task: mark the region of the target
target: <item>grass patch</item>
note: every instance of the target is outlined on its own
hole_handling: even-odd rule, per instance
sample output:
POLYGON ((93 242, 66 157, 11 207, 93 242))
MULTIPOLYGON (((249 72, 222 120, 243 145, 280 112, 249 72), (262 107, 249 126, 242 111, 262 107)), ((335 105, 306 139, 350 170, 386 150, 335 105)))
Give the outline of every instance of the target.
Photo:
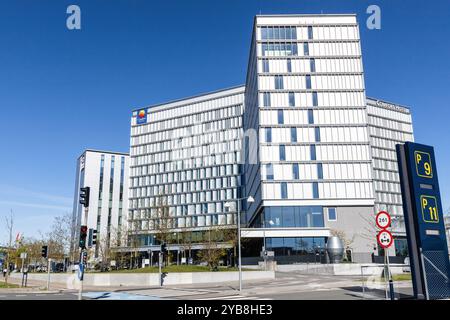
POLYGON ((18 288, 20 287, 19 285, 8 283, 7 285, 4 281, 0 281, 0 288, 18 288))
POLYGON ((406 273, 404 274, 396 274, 392 275, 393 282, 394 281, 404 281, 411 280, 412 278, 410 273, 406 273))
MULTIPOLYGON (((172 272, 176 273, 181 272, 211 272, 211 270, 208 266, 190 265, 171 265, 162 268, 162 272, 172 272)), ((113 273, 159 273, 159 267, 147 267, 145 268, 134 269, 128 270, 127 269, 121 270, 113 270, 109 272, 113 273)), ((218 272, 238 271, 239 269, 235 267, 219 267, 218 272)), ((243 271, 255 271, 252 269, 247 269, 243 268, 243 271)))

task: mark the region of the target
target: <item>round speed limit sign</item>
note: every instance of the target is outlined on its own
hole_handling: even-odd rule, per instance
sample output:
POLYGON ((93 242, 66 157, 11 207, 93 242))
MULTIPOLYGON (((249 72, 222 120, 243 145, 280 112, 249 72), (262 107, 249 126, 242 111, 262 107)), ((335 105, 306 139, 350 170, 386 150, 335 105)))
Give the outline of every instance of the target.
POLYGON ((378 243, 379 243, 381 247, 385 248, 389 248, 392 245, 393 241, 393 237, 391 233, 387 230, 383 230, 379 232, 377 236, 378 243))
POLYGON ((385 229, 390 226, 391 222, 391 218, 388 212, 384 211, 380 211, 377 215, 376 218, 376 222, 377 226, 381 229, 385 229))

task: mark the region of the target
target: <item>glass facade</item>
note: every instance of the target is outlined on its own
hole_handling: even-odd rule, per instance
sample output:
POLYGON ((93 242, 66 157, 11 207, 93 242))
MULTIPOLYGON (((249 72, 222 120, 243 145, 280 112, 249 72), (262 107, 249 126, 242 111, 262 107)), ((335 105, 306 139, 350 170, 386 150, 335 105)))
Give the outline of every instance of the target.
POLYGON ((136 123, 136 112, 132 119, 131 137, 130 194, 129 228, 136 232, 152 234, 156 232, 161 219, 160 206, 168 207, 163 217, 169 228, 195 230, 217 225, 233 227, 235 223, 235 208, 225 208, 225 202, 235 202, 240 195, 241 177, 241 136, 244 86, 230 89, 148 109, 148 123, 140 125, 136 123))
POLYGON ((263 212, 265 226, 268 228, 290 227, 305 228, 319 228, 324 227, 323 210, 322 206, 275 206, 273 207, 265 207, 263 212))

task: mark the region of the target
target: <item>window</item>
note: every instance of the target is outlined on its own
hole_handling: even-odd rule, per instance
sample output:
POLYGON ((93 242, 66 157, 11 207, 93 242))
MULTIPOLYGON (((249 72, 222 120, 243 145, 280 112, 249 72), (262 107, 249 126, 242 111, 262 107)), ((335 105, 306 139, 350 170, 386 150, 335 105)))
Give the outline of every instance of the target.
POLYGON ((286 199, 288 198, 287 189, 287 183, 285 182, 283 182, 279 185, 281 185, 281 197, 282 199, 286 199))
POLYGON ((295 105, 295 94, 293 92, 289 92, 289 105, 290 107, 294 107, 295 105))
POLYGON ((317 92, 312 92, 313 106, 318 106, 318 96, 317 92))
POLYGON ((329 208, 327 209, 328 213, 328 220, 331 221, 336 221, 337 219, 337 215, 336 208, 329 208))
POLYGON ((312 26, 308 26, 308 39, 313 39, 313 28, 312 26))
POLYGON ((267 164, 265 165, 266 169, 266 179, 268 180, 272 180, 274 179, 273 166, 272 164, 267 164))
POLYGON ((298 180, 299 178, 299 165, 297 164, 293 164, 292 167, 292 171, 293 179, 298 180))
POLYGON ((310 60, 310 71, 312 72, 316 72, 315 59, 313 58, 311 59, 310 60))
POLYGON ((275 76, 275 89, 284 89, 283 80, 283 76, 275 76))
POLYGON ((264 107, 270 107, 271 105, 270 93, 266 93, 268 92, 264 93, 263 94, 263 101, 264 107))
POLYGON ((262 40, 279 39, 283 40, 286 39, 295 39, 297 38, 296 31, 296 27, 261 27, 261 38, 262 40))
POLYGON ((291 128, 291 142, 297 142, 297 128, 291 128))
POLYGON ((262 61, 263 65, 263 72, 269 72, 269 61, 267 59, 263 59, 262 61))
POLYGON ((317 160, 316 157, 316 147, 315 145, 311 145, 310 148, 311 160, 317 160))
POLYGON ((320 164, 317 164, 317 169, 318 179, 323 179, 323 167, 322 163, 318 163, 320 164))
POLYGON ((306 89, 311 89, 311 77, 310 75, 306 75, 306 89))
POLYGON ((279 148, 279 157, 280 161, 284 161, 286 160, 285 145, 280 145, 279 148))
POLYGON ((292 72, 292 63, 291 59, 287 59, 287 72, 292 72))
POLYGON ((295 43, 280 43, 270 43, 272 44, 263 43, 262 46, 262 55, 265 56, 288 56, 297 55, 298 53, 297 44, 295 43))
POLYGON ((278 110, 278 124, 284 124, 284 115, 283 110, 278 110))
POLYGON ((315 140, 316 142, 320 142, 320 129, 319 127, 315 127, 315 140))
POLYGON ((309 45, 308 43, 304 43, 304 54, 305 56, 309 56, 309 45))
POLYGON ((314 199, 318 199, 319 197, 318 184, 317 182, 313 182, 312 186, 313 188, 313 197, 314 199))
POLYGON ((309 109, 308 112, 308 124, 314 124, 314 115, 313 110, 309 109))
POLYGON ((272 133, 271 128, 266 128, 265 131, 265 141, 268 142, 272 142, 272 133))

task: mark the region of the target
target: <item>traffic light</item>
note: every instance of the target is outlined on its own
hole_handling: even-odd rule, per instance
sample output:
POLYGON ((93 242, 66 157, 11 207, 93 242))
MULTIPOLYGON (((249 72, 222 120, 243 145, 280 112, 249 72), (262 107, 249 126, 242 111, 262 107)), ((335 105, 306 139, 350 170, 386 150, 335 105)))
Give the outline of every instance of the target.
POLYGON ((162 253, 164 254, 167 250, 167 244, 164 242, 162 242, 161 245, 161 250, 160 248, 161 253, 162 253))
POLYGON ((87 248, 86 247, 87 230, 87 226, 82 226, 81 225, 80 230, 79 247, 83 249, 87 248))
POLYGON ((91 187, 83 187, 85 188, 80 188, 80 198, 79 203, 83 205, 85 208, 89 207, 90 188, 91 187))
POLYGON ((97 241, 97 230, 90 228, 89 231, 88 243, 88 247, 96 246, 97 241))
POLYGON ((92 238, 92 245, 95 246, 97 242, 97 230, 94 229, 93 231, 92 238))
POLYGON ((41 255, 43 258, 47 258, 48 256, 48 247, 49 246, 45 245, 43 246, 42 247, 41 251, 41 255))
POLYGON ((82 263, 85 267, 87 264, 87 251, 83 251, 82 254, 82 263))

